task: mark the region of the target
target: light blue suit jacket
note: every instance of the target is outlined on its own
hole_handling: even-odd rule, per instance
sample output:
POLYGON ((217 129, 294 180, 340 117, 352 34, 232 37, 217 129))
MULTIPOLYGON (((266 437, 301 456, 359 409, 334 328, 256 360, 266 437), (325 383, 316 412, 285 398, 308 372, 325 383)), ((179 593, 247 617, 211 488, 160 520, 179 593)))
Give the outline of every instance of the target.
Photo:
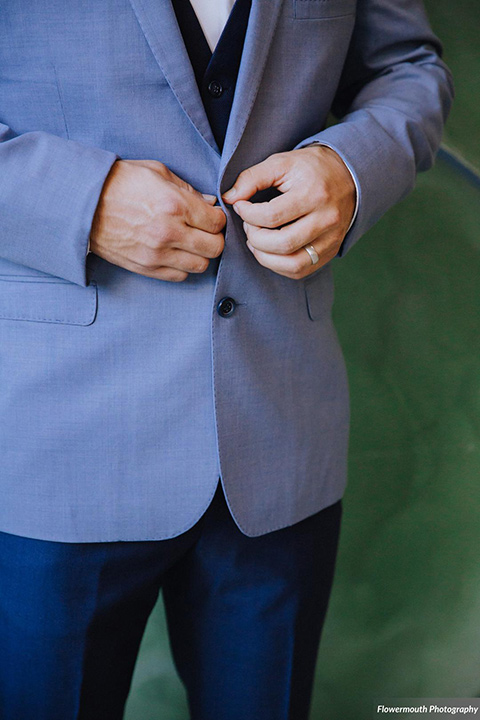
POLYGON ((219 195, 231 186, 240 171, 274 153, 317 140, 334 148, 351 167, 359 187, 359 214, 341 249, 342 256, 379 217, 413 188, 416 172, 431 166, 452 96, 451 81, 419 0, 254 0, 224 151, 219 155, 169 0, 54 0, 35 2, 4 0, 0 16, 0 383, 0 530, 39 538, 68 541, 159 539, 185 532, 204 512, 221 476, 232 513, 246 535, 259 535, 293 523, 340 499, 345 487, 348 428, 348 395, 344 363, 331 318, 333 295, 331 267, 321 268, 304 281, 289 280, 260 266, 247 249, 240 219, 227 207, 226 246, 219 265, 178 285, 133 274, 86 252, 90 226, 105 177, 116 157, 158 159, 202 192, 219 195), (238 305, 231 318, 220 317, 215 308, 223 296, 233 297, 238 305), (330 109, 342 120, 325 130, 330 109))

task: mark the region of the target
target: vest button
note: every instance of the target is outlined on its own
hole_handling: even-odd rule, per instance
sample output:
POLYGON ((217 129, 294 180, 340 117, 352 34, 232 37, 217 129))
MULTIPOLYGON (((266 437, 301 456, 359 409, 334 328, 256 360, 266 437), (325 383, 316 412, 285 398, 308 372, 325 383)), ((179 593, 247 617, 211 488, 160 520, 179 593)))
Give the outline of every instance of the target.
POLYGON ((219 98, 223 93, 223 87, 218 81, 214 80, 210 82, 208 86, 208 90, 211 96, 215 98, 219 98))
POLYGON ((220 316, 225 318, 231 316, 234 312, 236 307, 236 303, 234 299, 229 297, 225 297, 218 303, 217 307, 217 311, 220 316))

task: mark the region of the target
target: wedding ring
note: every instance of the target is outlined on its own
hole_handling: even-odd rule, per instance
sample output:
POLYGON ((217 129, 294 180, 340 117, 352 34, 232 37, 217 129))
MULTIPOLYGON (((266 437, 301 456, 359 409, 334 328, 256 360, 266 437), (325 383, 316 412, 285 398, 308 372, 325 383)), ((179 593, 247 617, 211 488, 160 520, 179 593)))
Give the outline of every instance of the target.
POLYGON ((311 260, 312 265, 314 265, 318 263, 319 259, 319 257, 315 249, 312 245, 305 245, 304 248, 308 254, 311 260))

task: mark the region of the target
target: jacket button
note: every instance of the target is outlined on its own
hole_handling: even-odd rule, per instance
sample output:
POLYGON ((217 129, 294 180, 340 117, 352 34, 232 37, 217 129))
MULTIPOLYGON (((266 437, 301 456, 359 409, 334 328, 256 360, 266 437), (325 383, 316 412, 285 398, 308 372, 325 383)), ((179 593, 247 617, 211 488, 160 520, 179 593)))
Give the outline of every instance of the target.
POLYGON ((229 297, 225 297, 218 303, 217 307, 217 311, 220 316, 225 318, 230 316, 234 313, 236 306, 236 301, 229 297))
POLYGON ((214 80, 209 83, 208 88, 209 93, 215 98, 219 98, 223 93, 223 87, 218 81, 214 80))

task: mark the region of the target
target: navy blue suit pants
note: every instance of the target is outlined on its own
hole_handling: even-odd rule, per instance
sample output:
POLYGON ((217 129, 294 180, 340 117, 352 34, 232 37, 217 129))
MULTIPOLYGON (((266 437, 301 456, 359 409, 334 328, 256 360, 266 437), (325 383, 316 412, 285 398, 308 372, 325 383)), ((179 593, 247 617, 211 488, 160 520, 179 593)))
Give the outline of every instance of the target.
POLYGON ((290 527, 251 539, 240 532, 230 515, 220 485, 209 509, 194 527, 176 538, 160 541, 100 543, 64 543, 36 540, 0 533, 0 720, 121 720, 142 635, 159 593, 163 591, 174 661, 187 691, 192 720, 307 720, 316 656, 333 577, 341 514, 339 502, 290 527))

